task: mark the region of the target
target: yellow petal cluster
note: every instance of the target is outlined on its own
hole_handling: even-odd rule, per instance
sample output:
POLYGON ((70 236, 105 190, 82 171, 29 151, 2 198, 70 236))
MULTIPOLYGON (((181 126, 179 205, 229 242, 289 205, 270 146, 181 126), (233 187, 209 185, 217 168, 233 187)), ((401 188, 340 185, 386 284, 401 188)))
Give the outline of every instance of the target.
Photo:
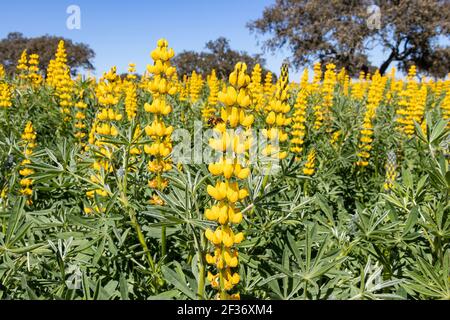
POLYGON ((46 81, 48 85, 49 85, 55 89, 55 95, 57 98, 61 113, 64 115, 64 121, 70 121, 71 109, 70 109, 73 105, 72 99, 73 87, 73 81, 70 75, 70 68, 67 64, 67 56, 65 48, 65 44, 63 40, 58 43, 58 47, 56 53, 55 58, 50 61, 47 71, 47 77, 46 81))
POLYGON ((398 104, 398 108, 396 112, 397 116, 397 122, 399 131, 406 135, 407 137, 411 137, 414 133, 414 119, 420 123, 420 119, 423 114, 424 102, 426 102, 426 92, 420 90, 419 85, 416 79, 416 68, 414 65, 409 68, 407 79, 406 88, 400 92, 400 100, 398 104))
POLYGON ((450 90, 448 91, 447 91, 440 107, 442 115, 442 119, 449 121, 447 125, 447 128, 450 128, 450 90))
POLYGON ((202 109, 202 117, 204 121, 208 121, 215 113, 218 100, 219 87, 220 83, 217 77, 216 73, 217 72, 213 69, 211 73, 207 78, 207 84, 209 89, 209 93, 208 98, 204 105, 202 109))
MULTIPOLYGON (((165 189, 168 184, 167 180, 163 179, 162 174, 172 169, 172 163, 170 156, 172 149, 171 134, 173 131, 173 127, 167 127, 163 119, 172 112, 172 108, 169 98, 177 93, 179 84, 176 80, 176 68, 171 65, 171 60, 175 54, 172 48, 168 48, 168 42, 164 39, 160 39, 157 44, 157 48, 151 52, 151 57, 154 61, 153 65, 148 65, 147 70, 151 76, 147 88, 152 95, 153 99, 152 103, 145 103, 144 107, 145 111, 153 115, 153 122, 145 128, 145 132, 152 140, 152 145, 144 145, 144 152, 152 158, 148 163, 147 168, 154 175, 153 179, 149 181, 149 187, 161 191, 165 189)), ((159 205, 164 205, 163 201, 155 193, 149 203, 159 205)))
POLYGON ((314 175, 315 171, 316 152, 316 150, 315 149, 311 149, 311 150, 308 154, 306 163, 305 164, 303 169, 303 173, 308 176, 310 176, 314 175))
POLYGON ((88 106, 86 99, 86 93, 84 89, 82 89, 82 85, 81 80, 76 82, 76 86, 74 89, 74 101, 76 101, 74 105, 75 109, 75 114, 74 118, 75 122, 74 124, 75 132, 75 136, 80 143, 87 135, 86 130, 87 126, 86 121, 86 110, 88 106))
POLYGON ((287 64, 283 64, 280 77, 275 86, 275 93, 265 107, 266 118, 265 116, 266 128, 262 132, 263 136, 268 139, 268 145, 262 150, 262 154, 269 157, 279 159, 287 158, 288 152, 281 149, 280 144, 284 142, 288 139, 288 134, 284 131, 284 127, 290 125, 292 119, 287 116, 291 109, 290 105, 288 104, 289 92, 288 83, 289 85, 289 73, 287 64))
POLYGON ((13 90, 12 86, 5 82, 0 82, 0 108, 8 108, 12 106, 12 102, 13 90))
MULTIPOLYGON (((261 64, 256 64, 253 69, 252 71, 251 80, 249 87, 251 95, 252 103, 254 105, 254 109, 258 112, 262 111, 264 106, 264 87, 262 83, 262 69, 260 65, 261 64)), ((271 78, 270 81, 271 83, 271 78)))
POLYGON ((127 77, 123 84, 123 86, 125 97, 125 110, 127 117, 130 121, 136 117, 137 113, 138 106, 137 97, 137 86, 135 82, 136 78, 135 71, 136 73, 135 65, 134 63, 130 63, 128 68, 128 72, 127 77))
POLYGON ((218 95, 218 99, 223 104, 221 115, 225 122, 216 125, 214 129, 218 136, 209 140, 210 147, 220 154, 220 159, 208 165, 208 170, 216 179, 215 185, 207 185, 207 192, 215 204, 205 210, 205 218, 218 224, 216 230, 206 229, 205 236, 213 246, 213 254, 209 253, 205 256, 207 263, 215 266, 217 273, 208 272, 208 279, 213 288, 218 289, 218 298, 223 299, 239 299, 239 293, 229 294, 240 281, 239 273, 232 270, 238 266, 238 254, 236 245, 243 241, 245 235, 241 232, 235 233, 232 227, 241 223, 243 219, 243 215, 240 209, 240 205, 249 195, 248 190, 241 186, 239 182, 248 178, 250 174, 250 168, 246 166, 247 160, 245 156, 248 152, 252 139, 247 135, 255 118, 249 114, 252 107, 249 89, 250 81, 250 76, 246 73, 247 67, 245 63, 238 63, 229 77, 229 84, 218 95), (232 130, 239 126, 240 130, 232 130))
POLYGON ((0 80, 4 79, 6 75, 6 72, 3 65, 1 63, 0 66, 0 80))
POLYGON ((192 103, 196 103, 199 99, 200 97, 200 93, 203 86, 203 80, 201 75, 197 74, 194 69, 191 76, 189 79, 189 93, 190 99, 192 103))
POLYGON ((294 111, 291 134, 292 137, 290 141, 291 144, 290 151, 295 154, 296 160, 300 160, 303 149, 304 141, 306 133, 306 117, 307 99, 309 94, 308 89, 308 69, 305 69, 302 76, 301 82, 301 86, 297 96, 296 102, 294 106, 294 111))
POLYGON ((368 94, 366 109, 364 117, 364 121, 360 133, 360 138, 358 157, 357 166, 364 167, 369 165, 370 152, 372 148, 373 134, 373 124, 377 109, 383 98, 384 89, 387 81, 387 78, 380 75, 378 71, 377 71, 372 78, 368 94))
POLYGON ((396 169, 396 164, 395 153, 391 152, 389 152, 387 156, 387 159, 385 169, 386 171, 385 182, 383 186, 385 191, 391 190, 393 186, 393 184, 397 176, 396 169))
POLYGON ((32 169, 27 167, 27 165, 31 164, 31 160, 28 158, 33 154, 33 150, 36 146, 36 133, 34 129, 31 121, 28 121, 21 136, 24 147, 24 159, 21 163, 21 168, 19 171, 19 175, 22 177, 20 181, 21 188, 20 191, 21 194, 27 197, 27 202, 29 205, 33 202, 30 199, 33 193, 32 186, 34 181, 28 177, 36 172, 32 169))

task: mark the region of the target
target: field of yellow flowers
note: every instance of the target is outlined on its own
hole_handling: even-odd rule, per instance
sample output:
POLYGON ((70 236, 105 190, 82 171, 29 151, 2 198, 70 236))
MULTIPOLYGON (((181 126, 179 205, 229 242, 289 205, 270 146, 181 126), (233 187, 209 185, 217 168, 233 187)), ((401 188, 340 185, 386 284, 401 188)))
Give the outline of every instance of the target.
POLYGON ((200 74, 180 75, 170 61, 176 55, 164 38, 151 53, 145 74, 138 78, 135 65, 130 63, 127 75, 118 76, 115 66, 98 79, 90 76, 72 78, 63 41, 44 75, 39 72, 39 52, 23 52, 13 76, 6 74, 0 64, 0 299, 387 299, 450 299, 450 232, 449 205, 450 80, 419 78, 413 65, 405 78, 397 77, 394 69, 387 75, 361 73, 357 80, 332 65, 314 64, 313 74, 306 69, 298 81, 289 78, 288 66, 284 64, 275 84, 271 73, 263 74, 259 64, 250 71, 244 63, 238 63, 228 79, 219 80, 214 71, 204 79, 200 74))

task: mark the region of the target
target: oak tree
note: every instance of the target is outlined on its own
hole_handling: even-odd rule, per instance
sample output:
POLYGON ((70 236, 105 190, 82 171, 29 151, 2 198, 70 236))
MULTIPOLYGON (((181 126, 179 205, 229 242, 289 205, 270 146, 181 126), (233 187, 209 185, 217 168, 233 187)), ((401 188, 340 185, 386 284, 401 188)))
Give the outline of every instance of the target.
POLYGON ((292 52, 291 62, 297 67, 315 62, 333 62, 339 67, 345 67, 351 74, 357 74, 363 67, 377 67, 383 75, 390 65, 396 64, 400 69, 405 70, 412 64, 416 65, 421 73, 438 77, 443 77, 450 67, 450 47, 444 44, 450 39, 450 0, 381 0, 372 2, 351 0, 276 0, 275 4, 266 8, 260 18, 248 23, 249 29, 259 35, 270 36, 262 42, 265 50, 274 51, 287 46, 292 52), (372 66, 367 55, 376 48, 382 48, 384 53, 383 61, 380 65, 372 66))
POLYGON ((87 45, 83 43, 75 43, 71 40, 60 37, 46 35, 34 38, 28 38, 17 32, 13 32, 8 34, 5 39, 0 40, 0 63, 4 65, 5 69, 8 73, 13 73, 23 50, 27 49, 27 53, 31 54, 35 53, 39 55, 40 59, 39 69, 45 72, 50 60, 54 58, 59 41, 64 39, 67 55, 68 64, 71 68, 72 74, 76 74, 79 68, 83 68, 87 70, 95 70, 92 61, 95 56, 94 51, 87 45))

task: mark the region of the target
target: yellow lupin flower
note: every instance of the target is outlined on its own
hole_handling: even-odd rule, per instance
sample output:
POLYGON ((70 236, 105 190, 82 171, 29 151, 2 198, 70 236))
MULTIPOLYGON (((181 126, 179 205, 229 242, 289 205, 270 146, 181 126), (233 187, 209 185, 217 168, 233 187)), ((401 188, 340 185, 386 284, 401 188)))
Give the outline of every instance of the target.
POLYGON ((107 197, 109 193, 105 188, 105 184, 103 180, 97 181, 92 177, 99 177, 102 171, 106 174, 112 173, 112 165, 113 155, 116 148, 113 144, 105 142, 105 140, 118 136, 119 132, 116 123, 123 119, 123 115, 121 111, 118 107, 119 102, 122 96, 123 91, 122 82, 116 71, 116 67, 112 67, 109 72, 104 73, 95 87, 95 91, 100 107, 95 117, 89 136, 89 150, 93 149, 95 160, 93 165, 93 169, 96 173, 91 177, 91 181, 102 186, 102 188, 87 191, 87 197, 92 198, 96 195, 103 197, 107 197))
POLYGON ((13 91, 12 86, 5 82, 0 82, 0 108, 8 108, 12 106, 12 101, 13 91))
POLYGON ((33 174, 34 174, 34 170, 26 167, 27 165, 31 164, 31 160, 28 158, 33 154, 33 150, 36 146, 36 133, 34 129, 31 121, 28 121, 21 136, 24 147, 24 159, 21 163, 19 174, 23 177, 20 181, 21 188, 20 191, 21 194, 27 197, 27 204, 32 205, 31 197, 33 193, 32 186, 34 181, 28 177, 33 174))
POLYGON ((314 175, 315 171, 316 152, 315 149, 311 149, 311 150, 308 155, 307 160, 305 164, 303 169, 303 173, 308 176, 310 176, 314 175))
POLYGON ((412 136, 414 132, 414 119, 420 123, 421 123, 420 119, 423 117, 424 107, 426 100, 426 88, 421 91, 416 79, 416 68, 414 65, 409 68, 406 89, 400 92, 400 100, 398 104, 398 108, 396 112, 398 116, 396 120, 398 124, 398 129, 408 137, 412 136))
POLYGON ((60 110, 64 117, 64 121, 70 121, 72 103, 73 83, 70 74, 70 68, 67 64, 67 56, 64 41, 62 40, 58 43, 58 47, 55 55, 55 59, 51 60, 48 67, 47 72, 47 78, 46 80, 49 85, 55 89, 55 94, 58 99, 60 110))
POLYGON ((294 111, 291 134, 292 137, 290 141, 291 146, 290 151, 295 154, 296 161, 300 160, 303 149, 304 140, 306 133, 306 118, 307 98, 309 94, 308 83, 308 69, 305 69, 302 76, 300 87, 294 107, 295 113, 294 111))
POLYGON ((364 167, 369 164, 370 152, 372 148, 373 134, 373 121, 376 115, 377 109, 383 98, 384 89, 387 81, 387 78, 380 75, 378 71, 377 71, 372 78, 367 100, 366 111, 364 117, 364 122, 362 126, 360 140, 358 157, 357 166, 364 167))
POLYGON ((265 107, 266 115, 266 121, 267 127, 262 132, 263 136, 269 140, 268 145, 263 150, 261 154, 281 160, 287 157, 287 152, 281 150, 279 144, 284 142, 288 139, 288 135, 284 131, 284 127, 290 125, 291 119, 287 117, 287 113, 290 111, 290 107, 287 101, 289 97, 288 85, 289 83, 289 76, 287 64, 283 64, 279 80, 277 81, 275 94, 265 107), (274 145, 278 143, 278 147, 274 145))
POLYGON ((4 79, 6 75, 6 72, 3 65, 1 63, 0 66, 0 80, 4 79))
POLYGON ((31 54, 29 57, 28 65, 29 63, 28 72, 28 78, 31 82, 33 86, 37 87, 43 83, 43 78, 41 74, 39 72, 39 55, 37 54, 31 54))
POLYGON ((264 104, 264 87, 262 83, 262 69, 260 65, 261 64, 256 64, 252 71, 251 82, 249 86, 250 91, 251 95, 252 103, 256 111, 258 112, 262 111, 264 104))
POLYGON ((74 105, 76 111, 74 119, 75 136, 80 144, 87 134, 85 130, 87 126, 85 122, 86 118, 86 114, 85 112, 88 106, 84 99, 85 97, 85 92, 81 86, 81 80, 76 82, 76 86, 74 89, 74 101, 77 101, 74 105))
POLYGON ((194 103, 198 101, 200 96, 200 92, 202 88, 203 84, 203 80, 201 75, 197 74, 194 69, 191 76, 189 79, 189 93, 191 101, 192 102, 194 103))
POLYGON ((392 188, 397 175, 396 170, 396 156, 394 152, 390 151, 387 155, 387 159, 385 168, 386 172, 385 182, 383 186, 384 190, 387 191, 391 190, 392 188))
POLYGON ((265 95, 270 97, 273 93, 273 76, 271 72, 267 72, 265 79, 264 84, 263 90, 265 95))
POLYGON ((219 81, 216 75, 216 71, 212 69, 211 75, 208 76, 207 81, 209 92, 208 98, 204 105, 202 109, 202 116, 205 121, 209 120, 211 116, 213 116, 216 111, 216 106, 218 102, 219 85, 219 81))
POLYGON ((208 264, 214 265, 217 270, 217 274, 208 273, 208 279, 212 287, 218 290, 220 299, 237 299, 240 295, 228 293, 239 283, 240 278, 237 272, 232 273, 232 269, 238 267, 238 255, 236 245, 243 241, 244 237, 242 232, 235 234, 231 226, 241 223, 243 216, 238 206, 249 194, 246 188, 240 188, 238 180, 247 179, 250 174, 250 168, 246 167, 242 156, 250 149, 251 140, 247 135, 255 117, 249 114, 251 106, 250 85, 250 77, 246 74, 247 66, 243 63, 238 63, 229 77, 230 85, 218 94, 218 99, 223 105, 221 115, 225 122, 216 125, 214 129, 220 136, 209 140, 209 144, 213 149, 221 153, 220 159, 213 163, 209 164, 208 169, 211 174, 217 178, 215 185, 207 185, 207 194, 214 200, 214 206, 205 210, 205 218, 219 224, 215 230, 207 229, 205 235, 208 240, 214 247, 214 255, 208 253, 205 258, 208 264), (239 133, 227 129, 239 127, 248 129, 239 133))
POLYGON ((21 55, 20 60, 19 58, 17 66, 16 68, 19 75, 19 78, 24 79, 28 78, 27 77, 28 69, 28 59, 27 50, 24 50, 21 55))
POLYGON ((316 98, 314 101, 314 107, 313 105, 314 115, 314 124, 313 129, 317 130, 321 128, 324 117, 322 107, 320 100, 321 100, 320 89, 320 85, 322 77, 322 68, 321 64, 318 62, 314 64, 313 69, 314 72, 313 79, 311 87, 311 94, 314 94, 316 98))
MULTIPOLYGON (((155 178, 149 181, 149 187, 153 189, 160 190, 165 189, 168 184, 167 180, 162 178, 162 173, 172 170, 172 163, 170 157, 172 149, 171 135, 173 131, 173 127, 167 127, 164 122, 164 117, 168 115, 172 112, 172 107, 169 101, 168 97, 176 94, 178 89, 178 84, 174 76, 177 73, 175 67, 171 66, 170 60, 174 57, 175 54, 172 48, 168 48, 168 42, 164 39, 160 39, 157 44, 157 48, 152 51, 151 56, 154 61, 154 65, 147 65, 147 71, 154 76, 148 82, 147 90, 153 95, 153 101, 144 105, 145 111, 153 114, 153 120, 151 124, 145 128, 146 135, 151 137, 154 142, 150 145, 144 145, 144 152, 153 158, 148 164, 148 169, 151 173, 155 174, 155 178)), ((158 205, 164 205, 163 201, 155 193, 150 203, 158 205)))
POLYGON ((361 71, 357 82, 353 83, 351 90, 351 97, 356 100, 360 100, 364 97, 365 93, 365 84, 366 78, 365 73, 361 71))
POLYGON ((331 63, 326 65, 326 70, 324 75, 324 79, 321 92, 322 90, 323 100, 322 107, 323 119, 326 123, 328 132, 332 129, 328 126, 330 126, 331 118, 331 108, 333 104, 334 89, 336 82, 336 75, 335 70, 336 66, 331 63))
MULTIPOLYGON (((127 79, 124 83, 125 99, 125 111, 127 115, 128 120, 131 120, 135 118, 137 114, 137 88, 134 82, 128 78, 127 79)), ((130 75, 132 74, 127 74, 130 75)))
POLYGON ((442 117, 443 120, 445 120, 449 121, 448 125, 447 123, 447 128, 450 128, 450 95, 450 91, 447 91, 443 100, 440 106, 442 117))

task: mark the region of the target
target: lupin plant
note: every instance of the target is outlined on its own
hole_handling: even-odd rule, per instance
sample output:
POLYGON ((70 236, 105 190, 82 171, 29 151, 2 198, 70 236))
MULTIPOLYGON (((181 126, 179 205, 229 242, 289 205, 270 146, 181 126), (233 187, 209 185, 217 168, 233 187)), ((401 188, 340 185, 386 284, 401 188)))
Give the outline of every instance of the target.
POLYGON ((385 177, 385 182, 383 186, 384 190, 387 191, 391 190, 395 181, 397 174, 396 169, 397 165, 396 160, 396 154, 392 150, 387 153, 385 169, 386 172, 385 177))
POLYGON ((6 72, 4 68, 3 64, 0 63, 0 80, 4 79, 6 75, 6 72))
POLYGON ((74 119, 75 137, 81 144, 85 143, 85 138, 87 135, 86 128, 87 130, 86 116, 86 112, 88 105, 85 100, 86 100, 86 93, 82 86, 81 79, 76 82, 74 90, 74 102, 75 112, 74 119))
POLYGON ((19 79, 26 80, 28 76, 28 57, 27 50, 24 50, 21 55, 17 63, 17 65, 16 69, 19 76, 19 79))
POLYGON ((20 182, 21 188, 19 192, 27 198, 27 204, 30 205, 32 204, 31 196, 33 195, 32 185, 34 180, 28 177, 36 172, 32 169, 27 167, 27 165, 31 164, 30 156, 33 154, 33 150, 36 146, 36 133, 34 129, 31 121, 28 121, 25 127, 21 137, 24 150, 23 155, 24 159, 21 163, 19 173, 21 177, 20 182))
POLYGON ((180 81, 178 87, 179 97, 180 101, 184 102, 188 101, 189 91, 189 79, 187 75, 183 75, 182 81, 180 81))
POLYGON ((130 63, 128 69, 128 73, 126 79, 123 84, 124 91, 125 97, 125 110, 127 117, 129 121, 133 120, 136 117, 138 108, 137 93, 136 75, 135 74, 136 70, 136 66, 134 63, 130 63))
POLYGON ((12 102, 13 90, 12 86, 5 82, 1 82, 0 80, 0 108, 4 108, 4 109, 8 108, 12 106, 12 102))
POLYGON ((253 69, 252 72, 251 77, 250 90, 252 99, 252 103, 254 106, 255 111, 259 112, 262 111, 264 104, 264 98, 263 100, 264 92, 264 87, 262 83, 262 69, 260 65, 261 64, 256 64, 253 69))
MULTIPOLYGON (((450 91, 447 91, 440 107, 441 111, 442 119, 448 121, 447 127, 450 128, 450 91)), ((0 104, 1 106, 1 101, 0 104)))
POLYGON ((207 81, 209 92, 208 98, 204 105, 202 109, 202 117, 205 122, 207 122, 216 112, 216 106, 218 102, 219 84, 220 84, 216 74, 216 71, 213 69, 210 75, 208 76, 207 81))
POLYGON ((414 132, 414 120, 413 120, 415 105, 415 99, 418 92, 418 84, 416 78, 416 66, 411 66, 408 72, 406 88, 400 93, 399 107, 397 111, 398 119, 397 117, 398 129, 408 137, 411 137, 414 132))
POLYGON ((290 110, 290 105, 288 104, 289 92, 288 88, 289 80, 288 64, 283 64, 280 77, 276 84, 275 94, 265 107, 266 115, 265 121, 267 126, 262 132, 263 136, 269 140, 267 146, 262 150, 262 155, 281 160, 286 158, 288 154, 287 150, 282 150, 281 144, 287 141, 288 135, 285 131, 284 127, 288 126, 291 122, 291 120, 287 115, 290 110))
POLYGON ((311 90, 315 93, 319 91, 321 83, 322 77, 322 67, 321 63, 317 62, 313 64, 313 77, 312 81, 311 90))
POLYGON ((39 55, 37 54, 32 54, 29 56, 28 65, 28 78, 34 87, 36 87, 40 86, 43 82, 43 78, 41 74, 39 72, 39 55))
POLYGON ((307 99, 309 94, 308 75, 308 69, 304 69, 300 85, 300 89, 298 93, 294 107, 294 112, 292 120, 292 129, 290 133, 292 137, 290 141, 291 146, 290 150, 295 156, 295 158, 298 162, 301 158, 306 132, 306 119, 307 99))
POLYGON ((116 122, 122 121, 123 117, 123 113, 119 110, 118 106, 121 96, 121 81, 116 72, 116 68, 114 66, 110 71, 104 74, 97 85, 95 91, 100 107, 97 113, 92 126, 94 132, 92 132, 89 140, 90 146, 95 155, 95 161, 92 167, 96 173, 91 176, 91 181, 103 187, 87 191, 87 196, 93 199, 95 194, 102 197, 107 197, 109 193, 105 186, 106 175, 112 172, 112 157, 116 147, 112 144, 105 141, 118 136, 119 132, 116 122))
POLYGON ((199 92, 197 103, 190 99, 192 77, 177 74, 172 64, 173 52, 163 38, 152 53, 153 63, 139 80, 133 64, 122 78, 114 68, 98 79, 71 78, 62 45, 49 68, 49 73, 41 85, 33 84, 30 67, 38 65, 36 56, 24 54, 22 72, 8 64, 6 76, 0 67, 0 137, 0 299, 151 299, 327 299, 448 299, 447 278, 449 224, 444 222, 448 212, 449 130, 445 120, 450 120, 450 80, 396 79, 394 70, 384 78, 377 72, 363 75, 354 84, 343 70, 336 75, 322 71, 319 63, 315 65, 314 78, 310 84, 306 69, 299 83, 288 82, 286 69, 273 85, 270 73, 264 86, 258 65, 250 73, 245 63, 238 63, 227 79, 217 79, 211 74, 199 92), (176 154, 172 148, 171 135, 175 128, 185 129, 183 138, 199 133, 192 122, 206 119, 213 112, 208 124, 216 135, 207 142, 217 156, 211 163, 192 163, 171 171, 176 154), (266 175, 256 156, 251 132, 266 129, 266 137, 288 133, 290 141, 281 147, 290 147, 289 160, 280 161, 282 170, 266 175), (80 267, 83 290, 72 290, 67 281, 79 275, 75 268, 80 267), (275 113, 274 131, 268 131, 265 110, 275 113), (64 107, 70 120, 55 132, 64 107), (285 119, 292 118, 290 126, 277 124, 278 113, 285 119), (314 130, 317 110, 322 113, 320 130, 314 130), (187 108, 186 123, 179 117, 187 108))
POLYGON ((349 96, 350 92, 351 80, 350 76, 347 74, 346 73, 345 78, 342 87, 342 91, 344 96, 349 96))
MULTIPOLYGON (((154 62, 153 65, 148 65, 147 70, 152 76, 148 84, 148 89, 152 95, 153 99, 152 103, 145 103, 145 111, 153 115, 152 123, 145 128, 146 135, 151 138, 153 144, 144 146, 144 152, 152 158, 148 164, 148 169, 154 176, 149 182, 149 187, 155 190, 162 191, 168 186, 168 180, 163 178, 163 173, 172 170, 172 162, 169 156, 172 151, 172 146, 171 135, 173 131, 173 126, 166 126, 164 118, 168 116, 173 110, 169 97, 177 94, 177 86, 172 77, 176 72, 175 67, 171 66, 170 60, 174 57, 174 53, 173 49, 168 47, 168 42, 164 39, 160 39, 157 44, 157 48, 151 52, 151 56, 154 62)), ((156 205, 164 205, 163 201, 155 192, 149 202, 156 205)))
POLYGON ((322 126, 323 120, 324 118, 322 106, 322 98, 320 94, 320 90, 322 75, 322 68, 321 64, 317 62, 313 67, 314 74, 313 75, 313 79, 311 87, 311 94, 314 94, 314 104, 313 108, 314 112, 314 127, 313 125, 314 130, 319 130, 322 126))
POLYGON ((331 132, 331 108, 333 104, 334 91, 336 82, 336 75, 335 70, 336 66, 331 63, 326 65, 326 70, 324 76, 323 85, 322 83, 321 93, 323 98, 321 107, 323 122, 325 123, 327 132, 331 132))
POLYGON ((214 231, 208 228, 204 235, 213 246, 213 254, 206 254, 207 263, 214 266, 217 273, 208 272, 208 278, 213 288, 218 290, 217 298, 222 300, 233 299, 239 299, 239 293, 229 294, 240 281, 239 273, 234 271, 238 264, 238 252, 235 246, 243 240, 244 236, 242 232, 237 233, 234 227, 242 221, 243 217, 237 204, 244 200, 248 195, 247 189, 241 187, 239 181, 247 179, 250 174, 250 169, 245 155, 250 148, 252 140, 247 134, 250 130, 254 120, 254 116, 250 114, 251 100, 249 89, 250 79, 246 72, 247 68, 246 63, 238 63, 229 77, 229 85, 224 92, 219 92, 219 101, 223 104, 221 115, 225 122, 217 124, 214 130, 218 133, 219 137, 210 140, 209 145, 219 153, 219 159, 208 167, 210 173, 217 178, 215 185, 208 185, 207 192, 213 199, 215 203, 211 208, 205 210, 206 219, 217 222, 218 226, 214 231), (238 133, 240 127, 244 132, 238 133))
POLYGON ((47 72, 47 76, 46 83, 55 89, 55 94, 60 110, 63 115, 63 119, 66 123, 71 120, 71 116, 73 103, 72 98, 74 84, 70 74, 70 68, 67 64, 67 54, 65 48, 65 43, 61 40, 58 45, 57 51, 54 59, 50 60, 47 72))
POLYGON ((265 77, 263 89, 264 95, 267 97, 271 97, 273 93, 273 75, 271 72, 267 72, 265 77))
POLYGON ((40 86, 43 82, 43 78, 40 73, 39 66, 39 54, 31 54, 28 56, 27 50, 24 50, 21 55, 17 63, 16 69, 20 79, 25 82, 30 83, 33 88, 40 86))
POLYGON ((360 134, 360 142, 358 146, 360 151, 357 155, 359 159, 356 164, 361 167, 365 167, 369 165, 370 152, 372 148, 373 136, 373 124, 377 109, 383 98, 383 95, 386 82, 386 77, 382 77, 377 71, 373 76, 368 95, 366 109, 364 117, 364 122, 361 129, 360 134))
POLYGON ((310 176, 314 175, 315 171, 316 159, 316 151, 313 147, 309 152, 307 158, 307 159, 304 165, 303 172, 304 175, 310 176))
POLYGON ((358 81, 357 81, 352 84, 351 91, 351 97, 356 100, 360 100, 364 97, 365 93, 365 73, 361 71, 359 76, 358 81))
POLYGON ((194 69, 191 76, 189 79, 189 93, 190 99, 192 103, 196 103, 199 99, 201 91, 203 84, 203 80, 201 74, 197 74, 194 69))

